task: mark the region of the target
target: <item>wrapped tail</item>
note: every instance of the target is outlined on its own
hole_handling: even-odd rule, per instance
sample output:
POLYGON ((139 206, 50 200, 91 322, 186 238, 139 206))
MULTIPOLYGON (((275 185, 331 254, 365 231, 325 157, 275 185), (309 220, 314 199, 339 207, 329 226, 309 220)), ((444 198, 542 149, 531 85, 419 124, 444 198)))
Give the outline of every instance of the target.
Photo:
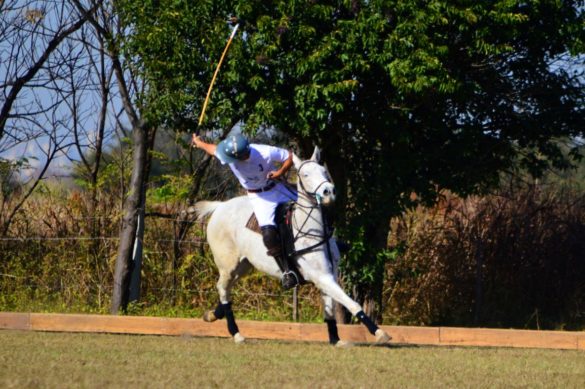
POLYGON ((205 217, 210 214, 214 212, 217 207, 224 202, 218 201, 199 201, 194 205, 190 211, 194 212, 197 216, 197 220, 201 221, 205 217))

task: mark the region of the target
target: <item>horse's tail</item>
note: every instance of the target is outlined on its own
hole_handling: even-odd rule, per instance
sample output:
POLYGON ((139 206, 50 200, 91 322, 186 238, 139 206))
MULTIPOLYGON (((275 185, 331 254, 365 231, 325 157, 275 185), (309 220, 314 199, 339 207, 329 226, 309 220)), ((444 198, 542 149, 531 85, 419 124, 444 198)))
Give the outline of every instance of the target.
POLYGON ((194 211, 197 216, 197 220, 201 221, 204 217, 214 212, 217 207, 223 203, 220 201, 198 201, 193 207, 194 211))

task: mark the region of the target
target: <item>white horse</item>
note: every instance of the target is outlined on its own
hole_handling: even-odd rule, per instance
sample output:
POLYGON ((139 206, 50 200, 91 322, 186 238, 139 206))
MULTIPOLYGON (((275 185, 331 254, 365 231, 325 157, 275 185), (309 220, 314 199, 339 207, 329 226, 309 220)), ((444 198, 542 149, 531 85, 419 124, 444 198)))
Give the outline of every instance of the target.
MULTIPOLYGON (((337 267, 340 256, 337 246, 323 222, 322 206, 327 207, 335 201, 335 188, 331 182, 326 168, 319 163, 320 150, 316 148, 310 160, 302 161, 294 154, 293 160, 298 176, 298 199, 293 209, 292 224, 295 240, 295 261, 302 276, 306 281, 311 282, 321 291, 324 308, 324 319, 327 324, 330 343, 340 347, 348 344, 339 339, 334 313, 335 309, 335 302, 340 303, 362 322, 375 337, 377 343, 387 343, 391 338, 387 333, 375 325, 363 311, 360 305, 346 294, 337 282, 337 267)), ((231 308, 231 290, 237 280, 246 274, 253 267, 272 276, 280 279, 282 274, 274 258, 267 255, 261 235, 245 226, 254 211, 246 195, 225 202, 213 201, 203 201, 195 203, 195 211, 200 219, 211 213, 207 229, 207 239, 219 272, 217 287, 220 302, 214 311, 207 311, 204 316, 205 321, 213 321, 226 317, 228 330, 237 344, 246 340, 240 333, 231 308)))

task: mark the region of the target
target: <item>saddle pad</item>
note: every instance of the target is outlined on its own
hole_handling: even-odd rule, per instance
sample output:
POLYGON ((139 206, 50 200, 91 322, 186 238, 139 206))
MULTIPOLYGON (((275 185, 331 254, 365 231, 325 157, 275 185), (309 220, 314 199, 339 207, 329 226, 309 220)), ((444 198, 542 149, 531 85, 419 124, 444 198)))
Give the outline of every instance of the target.
POLYGON ((261 233, 261 230, 256 217, 254 213, 252 213, 252 214, 248 221, 245 227, 257 233, 261 233))

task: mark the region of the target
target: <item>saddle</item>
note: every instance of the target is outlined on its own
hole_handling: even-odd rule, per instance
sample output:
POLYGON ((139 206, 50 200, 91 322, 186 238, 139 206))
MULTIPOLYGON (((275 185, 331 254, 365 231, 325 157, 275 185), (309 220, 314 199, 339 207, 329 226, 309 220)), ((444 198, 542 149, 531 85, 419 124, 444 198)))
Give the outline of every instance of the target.
MULTIPOLYGON (((287 259, 291 268, 296 268, 296 261, 294 261, 293 255, 295 251, 294 244, 294 237, 292 227, 292 215, 294 206, 294 202, 291 201, 279 204, 275 213, 275 220, 280 236, 282 253, 283 257, 287 259)), ((260 226, 254 213, 253 212, 246 225, 247 228, 257 233, 261 234, 260 226)))

